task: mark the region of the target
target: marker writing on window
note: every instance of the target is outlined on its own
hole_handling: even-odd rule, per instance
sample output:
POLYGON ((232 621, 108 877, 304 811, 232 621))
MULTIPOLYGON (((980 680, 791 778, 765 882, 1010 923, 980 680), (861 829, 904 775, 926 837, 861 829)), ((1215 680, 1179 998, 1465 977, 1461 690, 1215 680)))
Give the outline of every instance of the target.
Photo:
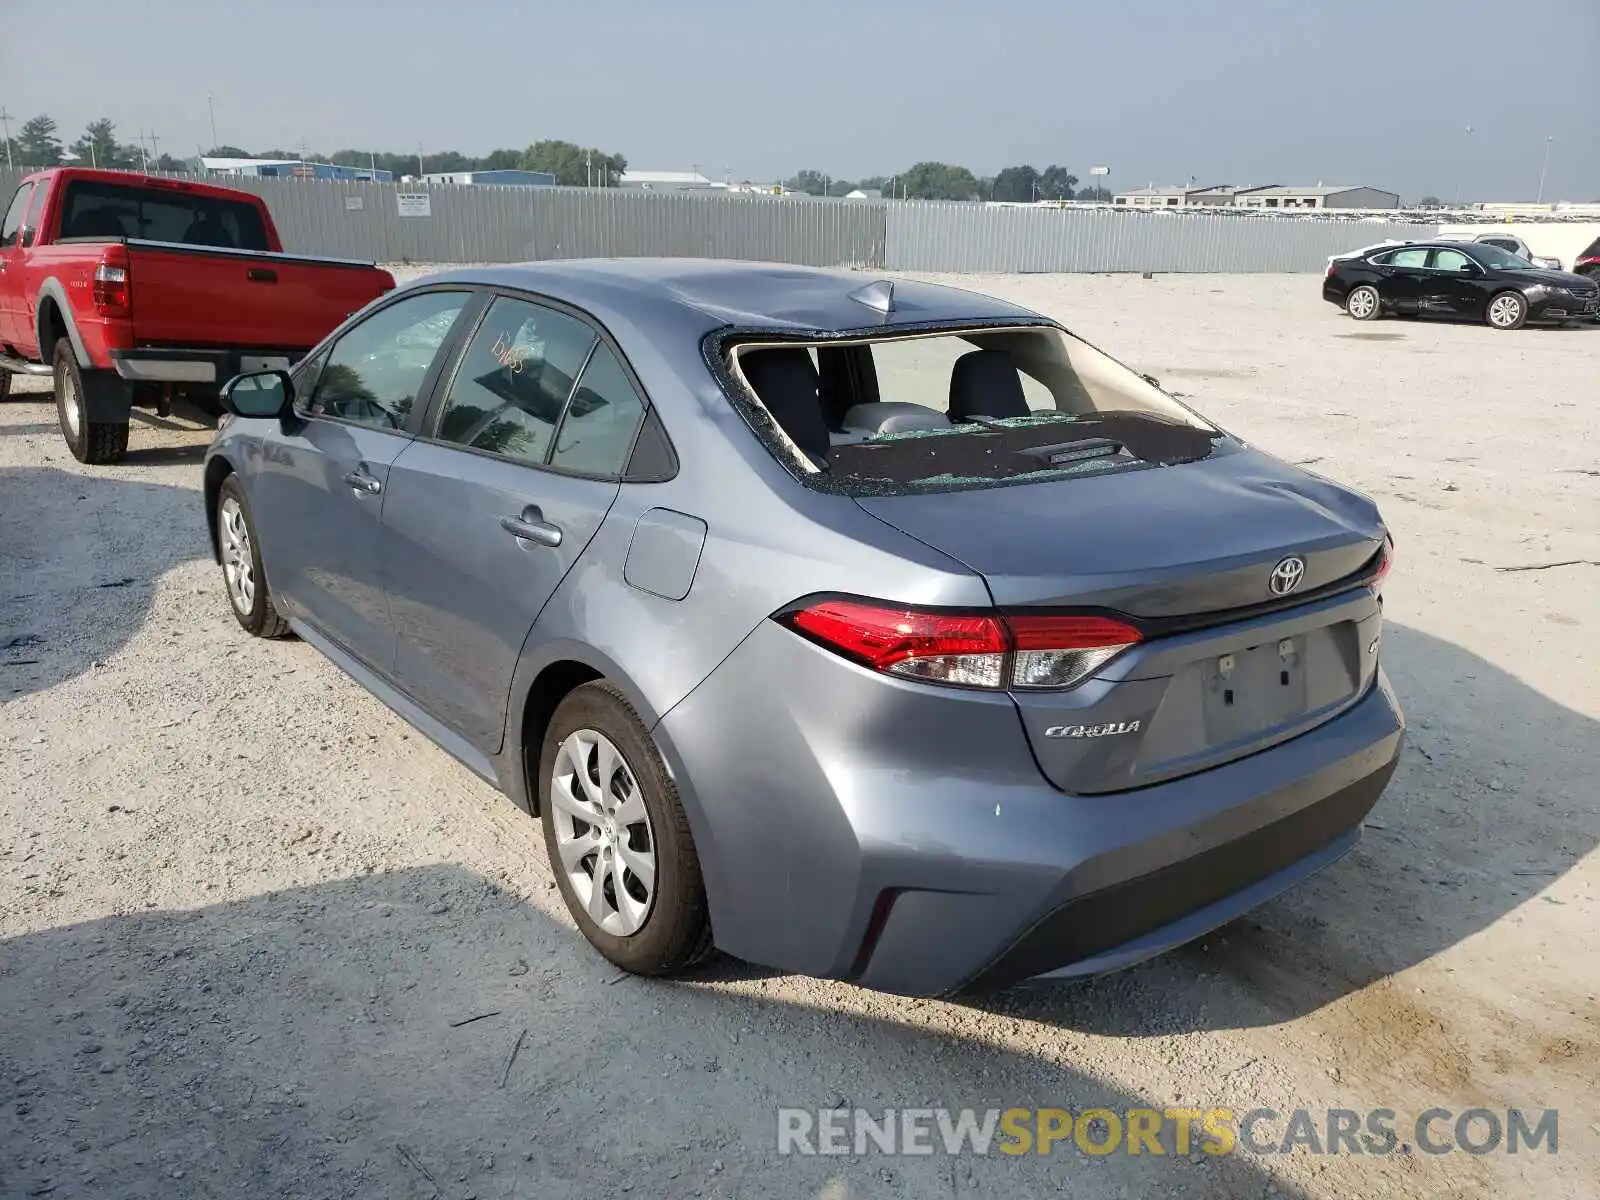
POLYGON ((522 373, 524 357, 518 353, 515 345, 509 342, 506 335, 503 331, 498 336, 492 348, 492 353, 503 367, 508 367, 514 375, 522 373))

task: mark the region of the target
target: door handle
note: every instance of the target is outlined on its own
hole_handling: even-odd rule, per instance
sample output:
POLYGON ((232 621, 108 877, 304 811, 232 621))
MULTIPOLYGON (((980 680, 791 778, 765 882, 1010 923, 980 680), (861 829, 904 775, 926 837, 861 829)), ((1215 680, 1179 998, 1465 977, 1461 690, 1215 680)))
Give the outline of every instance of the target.
POLYGON ((358 493, 378 495, 382 490, 382 481, 360 470, 347 473, 343 477, 343 481, 358 493))
POLYGON ((508 516, 499 519, 501 528, 519 539, 552 548, 560 546, 563 536, 562 530, 557 526, 543 520, 539 510, 535 508, 529 508, 521 518, 508 516))

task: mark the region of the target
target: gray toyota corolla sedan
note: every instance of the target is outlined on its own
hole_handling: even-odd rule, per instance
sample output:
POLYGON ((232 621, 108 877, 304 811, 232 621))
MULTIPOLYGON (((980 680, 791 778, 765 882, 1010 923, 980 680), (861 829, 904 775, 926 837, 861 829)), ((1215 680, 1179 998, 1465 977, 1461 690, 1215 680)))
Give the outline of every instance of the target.
POLYGON ((621 968, 656 975, 683 969, 714 946, 771 967, 919 995, 1117 969, 1194 938, 1307 877, 1349 851, 1396 764, 1404 721, 1379 665, 1382 584, 1393 546, 1370 499, 1253 449, 1046 317, 967 291, 841 272, 690 260, 615 260, 452 270, 390 293, 347 321, 292 371, 236 378, 205 467, 205 500, 230 604, 252 635, 298 634, 459 760, 538 817, 559 889, 584 936, 621 968))

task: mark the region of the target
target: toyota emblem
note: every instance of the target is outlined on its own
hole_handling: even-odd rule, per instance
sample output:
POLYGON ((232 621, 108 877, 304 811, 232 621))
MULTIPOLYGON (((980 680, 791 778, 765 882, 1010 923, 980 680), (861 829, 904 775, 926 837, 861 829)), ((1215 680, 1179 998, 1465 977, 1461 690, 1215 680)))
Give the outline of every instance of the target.
POLYGON ((1285 597, 1298 589, 1304 577, 1306 566, 1305 562, 1300 556, 1291 556, 1285 558, 1276 564, 1269 577, 1269 589, 1273 595, 1285 597))

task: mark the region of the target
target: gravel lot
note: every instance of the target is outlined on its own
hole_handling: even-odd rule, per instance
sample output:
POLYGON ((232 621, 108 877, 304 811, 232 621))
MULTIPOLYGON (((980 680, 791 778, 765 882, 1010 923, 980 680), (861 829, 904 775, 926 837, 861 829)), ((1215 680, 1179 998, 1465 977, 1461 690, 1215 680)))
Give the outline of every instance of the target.
POLYGON ((124 466, 85 470, 66 453, 49 399, 30 381, 0 417, 0 1197, 733 1197, 818 1200, 885 1196, 1574 1197, 1598 1194, 1600 1140, 1593 1086, 1600 1069, 1600 814, 1600 421, 1600 329, 1501 333, 1461 324, 1352 323, 1321 302, 1315 277, 1032 277, 959 279, 1050 312, 1250 440, 1377 495, 1399 539, 1385 658, 1413 725, 1409 748, 1361 849, 1309 885, 1194 947, 1088 985, 1026 988, 973 1003, 913 1002, 718 961, 689 982, 624 979, 586 948, 561 908, 534 825, 300 642, 255 643, 234 625, 206 547, 197 468, 210 432, 192 420, 140 417, 124 466), (1088 1157, 1065 1145, 1048 1157, 777 1158, 775 1108, 862 1105, 1396 1109, 1401 1140, 1426 1108, 1560 1109, 1560 1153, 1352 1156, 1088 1157))

